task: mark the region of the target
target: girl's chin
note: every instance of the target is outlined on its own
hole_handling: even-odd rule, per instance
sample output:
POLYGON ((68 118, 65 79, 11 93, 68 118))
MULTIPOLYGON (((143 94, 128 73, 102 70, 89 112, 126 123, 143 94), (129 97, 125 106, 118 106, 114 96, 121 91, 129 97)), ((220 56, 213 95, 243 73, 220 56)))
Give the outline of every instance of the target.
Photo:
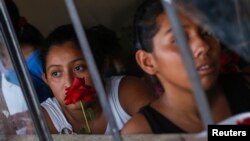
MULTIPOLYGON (((77 109, 81 108, 81 103, 79 102, 77 102, 73 104, 69 104, 65 106, 69 108, 72 109, 77 109)), ((86 103, 83 105, 85 108, 90 106, 94 104, 96 101, 92 101, 94 102, 86 103)))
POLYGON ((65 106, 69 108, 72 109, 76 109, 77 107, 77 110, 80 106, 80 102, 77 102, 73 104, 69 104, 65 106))
POLYGON ((202 83, 204 91, 208 91, 212 89, 215 85, 216 82, 214 81, 208 81, 210 82, 206 82, 202 83))

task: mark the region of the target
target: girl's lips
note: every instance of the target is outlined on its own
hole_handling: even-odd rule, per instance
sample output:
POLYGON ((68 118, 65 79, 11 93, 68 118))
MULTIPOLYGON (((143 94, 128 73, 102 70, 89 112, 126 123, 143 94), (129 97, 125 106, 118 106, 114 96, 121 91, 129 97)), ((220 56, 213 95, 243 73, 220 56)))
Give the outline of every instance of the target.
POLYGON ((201 65, 201 66, 197 68, 198 73, 201 75, 208 75, 214 72, 215 71, 215 67, 213 65, 207 64, 203 64, 205 65, 201 65))

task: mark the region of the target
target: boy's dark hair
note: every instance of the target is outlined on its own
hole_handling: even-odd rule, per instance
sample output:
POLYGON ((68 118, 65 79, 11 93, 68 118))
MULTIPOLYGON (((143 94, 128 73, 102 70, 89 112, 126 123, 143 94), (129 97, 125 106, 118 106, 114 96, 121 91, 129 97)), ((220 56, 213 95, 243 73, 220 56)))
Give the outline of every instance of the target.
POLYGON ((163 12, 164 12, 162 4, 160 0, 144 0, 142 4, 137 8, 136 13, 134 19, 135 40, 135 45, 137 49, 142 49, 146 51, 151 52, 153 48, 152 45, 152 39, 159 29, 159 25, 157 25, 156 20, 157 16, 158 16, 163 12))
POLYGON ((43 35, 41 33, 37 28, 32 25, 28 23, 27 23, 22 26, 18 35, 20 44, 29 44, 35 47, 36 48, 41 47, 43 43, 44 39, 43 35))
POLYGON ((120 41, 119 40, 115 32, 112 30, 102 25, 96 25, 86 30, 86 35, 87 33, 88 40, 91 46, 96 46, 102 53, 103 54, 107 57, 111 59, 117 57, 117 54, 121 48, 121 47, 118 41, 120 41))

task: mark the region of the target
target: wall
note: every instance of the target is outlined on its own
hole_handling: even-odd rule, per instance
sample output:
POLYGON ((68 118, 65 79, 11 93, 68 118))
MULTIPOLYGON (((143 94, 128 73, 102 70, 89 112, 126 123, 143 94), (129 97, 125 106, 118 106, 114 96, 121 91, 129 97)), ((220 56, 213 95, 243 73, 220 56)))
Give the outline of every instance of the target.
MULTIPOLYGON (((123 27, 131 23, 135 8, 139 0, 75 0, 80 15, 85 27, 90 27, 88 26, 99 24, 103 24, 117 31, 118 31, 123 27)), ((14 0, 18 7, 21 15, 26 17, 29 22, 33 24, 41 30, 44 35, 46 35, 53 29, 58 26, 62 24, 71 23, 65 5, 64 0, 14 0)))

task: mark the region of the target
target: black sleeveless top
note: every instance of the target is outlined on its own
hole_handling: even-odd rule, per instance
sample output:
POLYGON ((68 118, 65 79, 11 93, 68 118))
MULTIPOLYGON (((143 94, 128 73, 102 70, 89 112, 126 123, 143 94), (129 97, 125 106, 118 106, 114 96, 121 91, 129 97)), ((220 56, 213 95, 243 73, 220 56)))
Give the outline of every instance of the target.
MULTIPOLYGON (((232 74, 228 75, 222 75, 218 78, 222 86, 229 104, 229 106, 233 115, 244 112, 250 111, 250 88, 246 86, 248 84, 244 78, 239 74, 232 74)), ((153 133, 157 134, 166 133, 186 133, 185 131, 178 127, 160 113, 154 109, 149 105, 145 105, 147 106, 141 108, 139 112, 140 113, 145 117, 151 128, 153 132, 153 133)))

